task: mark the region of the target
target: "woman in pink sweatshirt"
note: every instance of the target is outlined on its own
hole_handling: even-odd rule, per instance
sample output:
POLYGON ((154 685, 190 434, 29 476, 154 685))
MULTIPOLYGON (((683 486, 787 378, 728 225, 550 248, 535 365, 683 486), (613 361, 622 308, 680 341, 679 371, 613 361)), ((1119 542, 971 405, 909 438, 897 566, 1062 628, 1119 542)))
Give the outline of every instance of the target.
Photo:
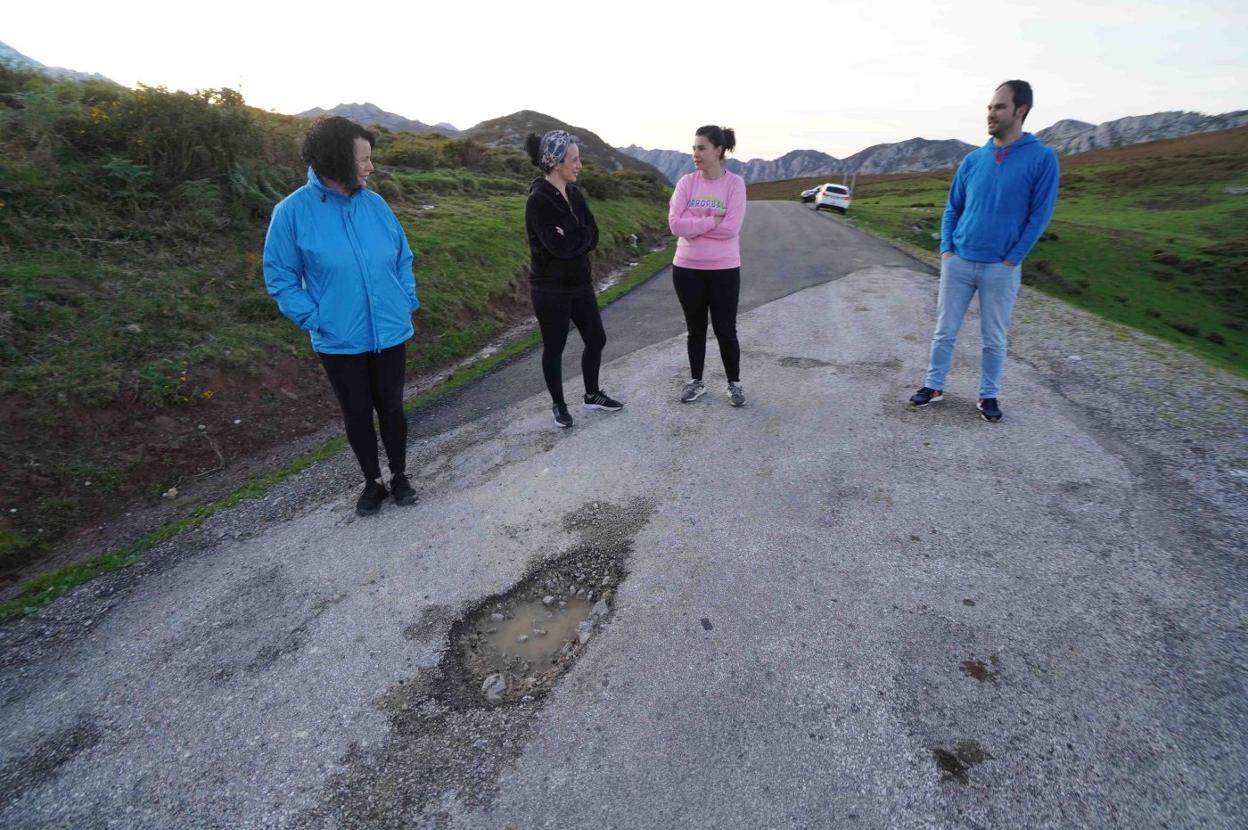
POLYGON ((691 378, 679 395, 682 402, 693 402, 707 392, 703 382, 708 314, 718 343, 728 382, 728 397, 733 406, 743 406, 746 400, 739 374, 740 350, 735 328, 740 284, 739 234, 746 212, 746 187, 743 178, 725 169, 724 156, 736 146, 734 130, 711 125, 697 129, 693 146, 694 171, 679 179, 669 204, 669 227, 678 240, 673 269, 674 286, 686 319, 688 334, 687 344, 691 378))

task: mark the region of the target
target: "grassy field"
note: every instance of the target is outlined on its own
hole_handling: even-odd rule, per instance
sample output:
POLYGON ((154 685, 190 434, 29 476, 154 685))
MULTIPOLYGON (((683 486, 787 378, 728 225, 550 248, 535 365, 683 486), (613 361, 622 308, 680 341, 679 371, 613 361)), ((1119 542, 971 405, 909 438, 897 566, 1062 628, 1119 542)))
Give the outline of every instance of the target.
MULTIPOLYGON (((1108 318, 1159 336, 1240 373, 1248 373, 1248 129, 1240 129, 1062 157, 1062 181, 1056 212, 1046 234, 1024 263, 1023 282, 1108 318)), ((952 171, 939 173, 859 178, 849 219, 864 229, 934 254, 952 171)), ((750 199, 796 199, 801 191, 825 179, 803 179, 750 186, 750 199)))

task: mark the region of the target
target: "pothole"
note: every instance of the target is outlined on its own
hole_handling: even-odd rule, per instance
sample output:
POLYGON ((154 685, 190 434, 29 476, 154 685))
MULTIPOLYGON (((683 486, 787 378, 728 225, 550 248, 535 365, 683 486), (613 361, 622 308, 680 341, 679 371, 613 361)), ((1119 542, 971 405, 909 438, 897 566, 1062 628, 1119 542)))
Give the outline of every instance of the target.
POLYGON ((491 705, 533 698, 551 689, 611 613, 614 590, 625 577, 623 556, 620 548, 584 546, 573 549, 548 563, 507 593, 488 599, 454 627, 451 634, 451 652, 459 661, 459 673, 468 693, 474 692, 491 705))
MULTIPOLYGON (((377 703, 392 723, 390 735, 380 747, 353 747, 341 760, 341 770, 330 779, 318 803, 292 823, 300 829, 325 826, 393 828, 443 825, 450 819, 443 809, 449 797, 470 809, 488 807, 496 790, 498 776, 524 749, 537 713, 544 707, 546 695, 563 676, 612 614, 615 591, 624 579, 635 536, 647 522, 656 505, 648 499, 636 499, 622 505, 591 502, 564 517, 563 528, 579 537, 577 545, 532 566, 514 588, 476 603, 453 625, 440 663, 392 686, 377 703), (499 675, 491 685, 493 699, 482 689, 487 679, 499 675)), ((404 632, 415 639, 429 636, 446 608, 425 613, 404 632)))
POLYGON ((646 499, 637 499, 624 506, 590 501, 563 518, 563 529, 580 537, 580 543, 554 557, 534 563, 516 585, 505 592, 485 598, 469 608, 451 628, 448 645, 431 688, 433 699, 452 708, 485 708, 539 699, 549 691, 572 665, 613 612, 615 591, 627 575, 626 566, 634 535, 648 519, 654 505, 646 499))

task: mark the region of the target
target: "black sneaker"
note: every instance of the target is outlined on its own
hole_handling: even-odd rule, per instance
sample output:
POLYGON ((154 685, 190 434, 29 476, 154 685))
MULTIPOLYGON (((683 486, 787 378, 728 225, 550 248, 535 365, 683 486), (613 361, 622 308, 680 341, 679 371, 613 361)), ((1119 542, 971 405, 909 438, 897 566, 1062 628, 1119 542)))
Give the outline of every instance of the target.
POLYGON ((372 515, 378 512, 382 503, 389 494, 385 485, 375 480, 370 480, 365 486, 357 501, 356 508, 356 514, 363 516, 372 515))
POLYGON ((410 505, 416 502, 418 497, 416 492, 411 486, 408 478, 404 473, 391 478, 389 485, 390 492, 395 503, 402 506, 410 505))
POLYGON ((554 405, 552 408, 555 422, 562 428, 568 428, 572 427, 574 422, 572 417, 569 413, 566 405, 554 405))
POLYGON ((623 408, 623 404, 611 398, 604 392, 600 390, 592 396, 588 394, 584 396, 584 404, 586 408, 610 411, 618 411, 623 408))
POLYGON ((943 400, 943 390, 935 390, 924 386, 918 390, 915 394, 910 397, 909 402, 916 407, 922 407, 934 402, 939 402, 943 400))
POLYGON ((980 398, 976 406, 980 412, 981 417, 986 421, 993 422, 999 421, 1002 416, 1002 412, 999 406, 996 398, 980 398))

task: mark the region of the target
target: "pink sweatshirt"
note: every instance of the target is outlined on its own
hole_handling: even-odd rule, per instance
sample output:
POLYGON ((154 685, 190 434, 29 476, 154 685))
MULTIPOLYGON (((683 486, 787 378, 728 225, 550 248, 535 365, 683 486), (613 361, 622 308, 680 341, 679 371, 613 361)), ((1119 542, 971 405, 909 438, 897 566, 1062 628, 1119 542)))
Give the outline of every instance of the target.
POLYGON ((740 267, 739 235, 746 211, 746 185, 739 175, 729 172, 714 180, 704 178, 701 171, 695 171, 680 178, 669 203, 669 226, 673 234, 679 237, 674 265, 705 271, 740 267), (723 220, 717 227, 713 219, 723 215, 723 220))

